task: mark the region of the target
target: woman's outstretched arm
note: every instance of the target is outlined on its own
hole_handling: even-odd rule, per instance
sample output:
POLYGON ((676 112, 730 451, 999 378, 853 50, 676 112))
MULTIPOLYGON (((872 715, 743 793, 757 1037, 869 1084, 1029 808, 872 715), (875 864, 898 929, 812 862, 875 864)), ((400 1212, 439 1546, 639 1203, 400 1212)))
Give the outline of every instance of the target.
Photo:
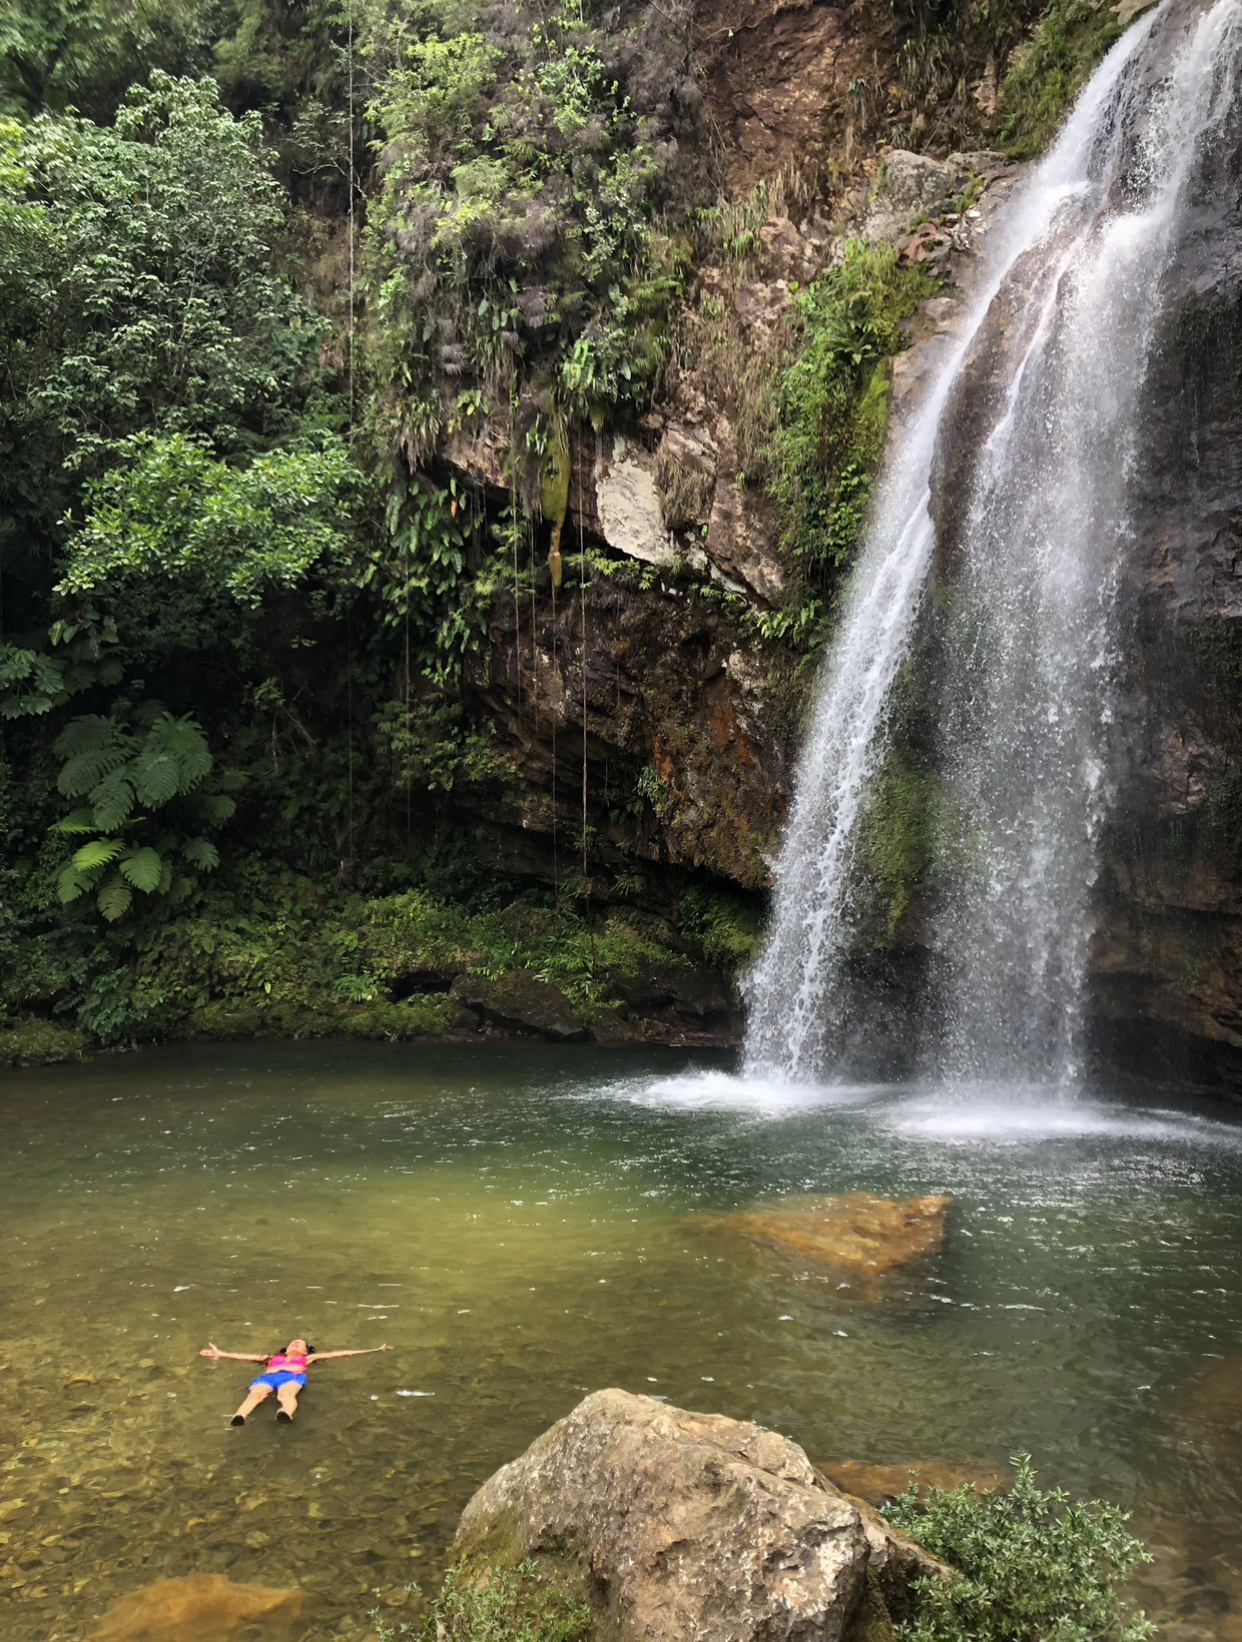
POLYGON ((341 1350, 329 1352, 317 1352, 308 1357, 308 1363, 323 1360, 348 1357, 356 1355, 371 1354, 395 1349, 390 1345, 384 1344, 375 1348, 361 1348, 350 1350, 341 1350))
POLYGON ((200 1350, 200 1356, 216 1359, 226 1359, 253 1362, 267 1362, 266 1354, 244 1354, 221 1351, 214 1343, 209 1342, 208 1346, 200 1350))

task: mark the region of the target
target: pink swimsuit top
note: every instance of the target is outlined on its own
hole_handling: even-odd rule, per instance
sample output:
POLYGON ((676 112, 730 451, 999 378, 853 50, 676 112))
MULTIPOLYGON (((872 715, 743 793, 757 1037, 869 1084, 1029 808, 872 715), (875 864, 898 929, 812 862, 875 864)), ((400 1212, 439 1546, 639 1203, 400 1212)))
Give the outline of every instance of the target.
POLYGON ((291 1354, 293 1355, 277 1354, 268 1359, 266 1366, 267 1371, 273 1371, 286 1370, 291 1372, 300 1373, 306 1370, 308 1359, 307 1355, 291 1354))

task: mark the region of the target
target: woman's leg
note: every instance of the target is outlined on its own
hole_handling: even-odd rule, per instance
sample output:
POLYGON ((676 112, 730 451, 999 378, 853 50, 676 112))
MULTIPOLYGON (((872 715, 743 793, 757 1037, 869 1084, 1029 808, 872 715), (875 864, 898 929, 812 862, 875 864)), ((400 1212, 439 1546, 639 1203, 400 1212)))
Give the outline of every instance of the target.
POLYGON ((244 1423, 248 1415, 264 1400, 270 1395, 272 1389, 270 1385, 258 1385, 250 1388, 246 1397, 233 1417, 233 1423, 238 1424, 244 1423))
POLYGON ((302 1388, 297 1381, 287 1381, 277 1389, 277 1397, 280 1405, 277 1416, 278 1420, 284 1423, 291 1422, 296 1412, 298 1394, 302 1388))

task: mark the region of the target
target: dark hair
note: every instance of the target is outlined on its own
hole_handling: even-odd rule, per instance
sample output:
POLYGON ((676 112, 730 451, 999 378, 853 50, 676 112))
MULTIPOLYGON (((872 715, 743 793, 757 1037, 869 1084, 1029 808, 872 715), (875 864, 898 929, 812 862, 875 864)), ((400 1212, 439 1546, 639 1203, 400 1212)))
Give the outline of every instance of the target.
MULTIPOLYGON (((307 1351, 306 1353, 308 1357, 315 1354, 316 1348, 307 1340, 307 1351)), ((279 1352, 266 1354, 269 1356, 276 1355, 283 1355, 288 1347, 282 1347, 279 1352)))

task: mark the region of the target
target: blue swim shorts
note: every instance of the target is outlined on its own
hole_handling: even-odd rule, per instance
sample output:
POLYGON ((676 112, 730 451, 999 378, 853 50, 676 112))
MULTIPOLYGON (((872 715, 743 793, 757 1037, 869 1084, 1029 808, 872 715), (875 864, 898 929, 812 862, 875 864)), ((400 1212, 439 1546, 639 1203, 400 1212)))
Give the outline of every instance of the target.
POLYGON ((283 1385, 292 1383, 300 1387, 306 1384, 307 1377, 305 1373, 298 1373, 286 1370, 272 1370, 261 1374, 251 1382, 251 1389, 263 1386, 269 1386, 277 1390, 283 1385))

